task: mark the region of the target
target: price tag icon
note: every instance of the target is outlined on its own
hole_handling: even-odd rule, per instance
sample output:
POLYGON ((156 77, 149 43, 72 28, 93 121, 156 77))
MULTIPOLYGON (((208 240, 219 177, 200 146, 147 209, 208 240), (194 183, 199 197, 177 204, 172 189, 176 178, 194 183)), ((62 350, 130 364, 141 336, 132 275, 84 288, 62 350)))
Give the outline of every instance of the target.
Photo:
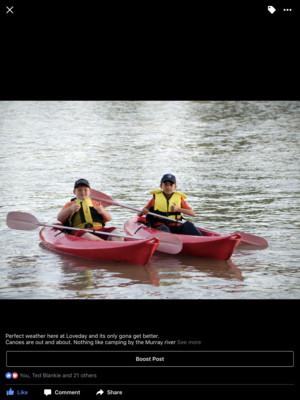
POLYGON ((272 14, 277 10, 271 5, 269 6, 268 7, 268 11, 272 14))

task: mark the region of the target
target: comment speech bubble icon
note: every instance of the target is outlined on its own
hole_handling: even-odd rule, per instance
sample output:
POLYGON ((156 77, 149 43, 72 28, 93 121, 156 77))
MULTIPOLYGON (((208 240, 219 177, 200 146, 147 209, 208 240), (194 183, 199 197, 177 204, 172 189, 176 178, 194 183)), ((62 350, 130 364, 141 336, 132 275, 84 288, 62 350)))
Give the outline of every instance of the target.
POLYGON ((52 394, 52 390, 50 389, 44 389, 44 395, 47 396, 52 394))

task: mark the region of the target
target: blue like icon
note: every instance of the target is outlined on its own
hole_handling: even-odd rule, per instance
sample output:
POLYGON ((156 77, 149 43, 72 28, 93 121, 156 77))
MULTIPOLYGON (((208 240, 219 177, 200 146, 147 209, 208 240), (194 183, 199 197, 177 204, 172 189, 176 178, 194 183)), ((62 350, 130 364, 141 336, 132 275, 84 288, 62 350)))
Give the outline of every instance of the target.
POLYGON ((5 375, 6 379, 11 379, 12 378, 12 374, 9 372, 8 371, 5 375))
POLYGON ((10 395, 14 395, 14 390, 13 390, 10 388, 7 392, 6 390, 6 395, 9 396, 10 395))

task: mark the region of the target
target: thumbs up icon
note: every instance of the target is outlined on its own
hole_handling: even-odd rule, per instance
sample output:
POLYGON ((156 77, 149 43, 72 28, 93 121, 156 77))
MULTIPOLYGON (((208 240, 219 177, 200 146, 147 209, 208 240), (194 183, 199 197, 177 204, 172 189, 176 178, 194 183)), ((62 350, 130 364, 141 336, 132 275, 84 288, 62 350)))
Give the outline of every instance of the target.
POLYGON ((13 390, 10 388, 7 392, 6 390, 6 395, 9 396, 10 395, 14 395, 14 390, 13 390))

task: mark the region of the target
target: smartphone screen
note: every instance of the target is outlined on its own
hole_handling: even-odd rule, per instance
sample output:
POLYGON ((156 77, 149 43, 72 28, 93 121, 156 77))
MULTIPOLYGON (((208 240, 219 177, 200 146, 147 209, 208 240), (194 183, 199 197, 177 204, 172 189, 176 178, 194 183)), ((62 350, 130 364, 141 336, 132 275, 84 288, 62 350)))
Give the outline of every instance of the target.
POLYGON ((300 116, 297 40, 299 21, 299 6, 291 1, 244 3, 121 4, 46 2, 7 0, 0 3, 2 40, 0 107, 1 180, 0 235, 1 378, 1 398, 48 399, 126 399, 156 397, 173 399, 214 397, 277 396, 293 399, 299 388, 298 368, 299 344, 299 138, 300 116))

